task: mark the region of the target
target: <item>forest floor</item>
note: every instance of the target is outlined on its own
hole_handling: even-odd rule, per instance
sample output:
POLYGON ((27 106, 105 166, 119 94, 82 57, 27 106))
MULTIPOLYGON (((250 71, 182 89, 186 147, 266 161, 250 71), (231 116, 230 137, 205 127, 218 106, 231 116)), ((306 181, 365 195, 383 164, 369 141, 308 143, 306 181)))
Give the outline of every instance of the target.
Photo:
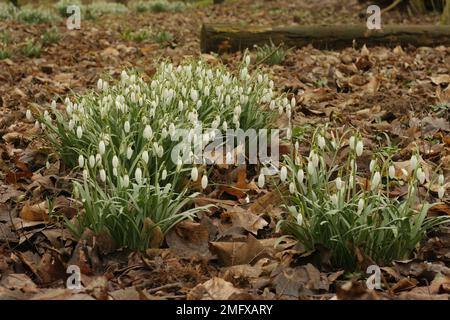
MULTIPOLYGON (((81 30, 67 31, 63 22, 55 24, 62 37, 55 43, 44 45, 39 58, 28 58, 17 49, 29 38, 39 39, 51 25, 0 21, 0 29, 8 32, 16 53, 0 62, 0 299, 327 299, 448 299, 450 292, 450 228, 442 227, 423 242, 413 258, 382 267, 382 277, 387 289, 376 291, 367 290, 364 284, 367 274, 347 272, 330 268, 325 250, 307 251, 292 238, 278 243, 279 234, 275 233, 275 223, 282 214, 276 190, 254 188, 239 197, 224 190, 204 195, 197 202, 216 204, 218 210, 201 216, 194 222, 182 222, 169 233, 162 248, 135 253, 125 249, 112 249, 109 240, 86 234, 77 242, 68 231, 55 223, 23 218, 49 198, 57 198, 55 210, 69 214, 74 210, 70 196, 69 171, 52 151, 44 138, 25 117, 26 110, 35 104, 45 105, 58 96, 62 101, 67 95, 94 87, 99 77, 106 74, 116 79, 124 68, 135 68, 151 76, 161 59, 170 59, 176 64, 186 59, 199 56, 199 36, 202 22, 248 23, 259 25, 285 25, 323 23, 365 23, 365 7, 356 1, 308 1, 302 0, 227 2, 177 13, 132 13, 101 17, 95 20, 82 21, 81 30), (124 39, 124 32, 142 28, 170 32, 174 39, 162 44, 147 40, 141 42, 124 39), (66 289, 66 267, 73 264, 81 267, 83 290, 66 289), (242 201, 249 195, 250 203, 242 201)), ((425 169, 441 166, 448 183, 450 167, 449 103, 450 99, 450 48, 383 47, 329 51, 306 47, 290 50, 281 65, 261 66, 274 80, 276 89, 294 95, 298 101, 293 113, 296 126, 327 123, 332 127, 351 125, 362 132, 367 150, 357 164, 367 172, 371 155, 370 149, 384 133, 400 148, 395 160, 400 165, 411 157, 411 151, 418 145, 425 169)), ((435 23, 439 19, 434 14, 414 17, 393 10, 383 16, 383 23, 435 23)), ((237 54, 202 55, 210 63, 222 62, 233 69, 242 56, 237 54)), ((434 207, 429 214, 450 215, 450 198, 446 196, 444 204, 434 207)), ((245 173, 247 181, 255 180, 256 174, 250 171, 245 173)), ((432 186, 428 198, 432 202, 438 198, 432 186)), ((419 191, 426 195, 428 190, 424 187, 419 191)), ((236 172, 228 173, 231 178, 236 172)))

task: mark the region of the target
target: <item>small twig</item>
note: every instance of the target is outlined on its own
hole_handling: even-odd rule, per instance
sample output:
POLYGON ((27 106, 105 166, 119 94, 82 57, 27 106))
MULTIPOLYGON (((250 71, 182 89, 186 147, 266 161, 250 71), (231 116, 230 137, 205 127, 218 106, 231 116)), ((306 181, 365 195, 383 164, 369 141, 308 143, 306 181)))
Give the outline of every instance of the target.
POLYGON ((150 294, 155 293, 161 290, 167 289, 176 288, 182 287, 182 283, 180 282, 176 282, 178 283, 173 283, 164 285, 159 287, 153 288, 148 290, 148 294, 149 292, 150 294))
POLYGON ((403 1, 404 0, 397 0, 395 1, 390 5, 382 10, 381 11, 382 14, 387 12, 393 9, 403 1))

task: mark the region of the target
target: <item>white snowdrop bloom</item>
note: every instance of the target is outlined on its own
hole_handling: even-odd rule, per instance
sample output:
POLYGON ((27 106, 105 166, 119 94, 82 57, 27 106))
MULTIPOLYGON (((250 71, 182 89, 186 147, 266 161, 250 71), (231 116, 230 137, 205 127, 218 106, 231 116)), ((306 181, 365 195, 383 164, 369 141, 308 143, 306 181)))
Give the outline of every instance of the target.
POLYGON ((87 180, 88 176, 89 178, 89 174, 88 170, 84 169, 83 172, 83 179, 86 180, 87 180))
POLYGON ((336 194, 334 194, 330 196, 330 199, 335 206, 337 207, 338 205, 338 195, 336 194))
POLYGON ((319 148, 324 149, 326 144, 325 138, 323 136, 319 135, 317 139, 317 141, 319 148))
POLYGON ((94 155, 90 155, 89 160, 89 165, 92 169, 94 167, 96 163, 96 159, 95 159, 94 155))
POLYGON ((241 80, 246 80, 248 76, 248 70, 245 66, 244 69, 243 67, 240 73, 240 76, 241 80))
POLYGON ((125 133, 129 133, 130 131, 130 125, 129 121, 126 121, 124 124, 124 129, 125 133))
POLYGON ((181 167, 182 167, 183 163, 181 158, 178 158, 177 163, 177 171, 180 171, 181 167))
POLYGON ((163 192, 164 194, 168 194, 169 193, 171 188, 171 184, 169 183, 167 184, 166 184, 163 190, 163 192))
POLYGON ((272 88, 274 87, 274 83, 273 80, 270 80, 269 83, 269 87, 272 88))
POLYGON ((118 176, 118 172, 117 168, 113 168, 113 176, 117 177, 118 176))
POLYGON ((357 172, 358 168, 356 161, 353 159, 350 161, 350 167, 353 172, 354 169, 354 172, 357 172))
POLYGON ((178 104, 178 108, 181 112, 184 108, 184 104, 182 100, 179 100, 178 104))
POLYGON ((126 155, 127 159, 130 160, 132 156, 133 152, 133 150, 130 146, 127 148, 126 155))
POLYGON ((206 188, 208 185, 208 177, 205 175, 204 174, 201 180, 201 185, 202 189, 206 189, 206 188))
POLYGON ((440 174, 438 178, 438 181, 439 185, 443 185, 445 180, 444 179, 444 175, 442 174, 440 174))
POLYGON ((409 175, 407 170, 403 168, 402 167, 401 171, 404 177, 408 177, 408 175, 409 175))
POLYGON ((381 181, 381 176, 380 172, 377 171, 373 176, 371 183, 371 190, 373 191, 377 189, 381 181))
POLYGON ((196 108, 199 109, 202 107, 202 101, 200 100, 198 100, 196 104, 196 108))
POLYGON ((96 162, 99 163, 100 163, 102 159, 100 154, 98 152, 95 157, 96 162))
POLYGON ((300 213, 299 212, 296 218, 297 224, 300 226, 304 225, 303 224, 303 215, 300 213))
POLYGON ((101 90, 105 91, 108 89, 108 85, 109 86, 107 81, 103 81, 102 89, 101 90))
POLYGON ((377 163, 375 159, 373 159, 370 161, 369 168, 370 172, 374 172, 372 171, 374 170, 377 163))
POLYGON ((166 128, 164 126, 161 131, 161 135, 164 140, 169 134, 166 128))
POLYGON ((198 99, 198 91, 194 89, 191 89, 190 95, 192 100, 193 100, 194 103, 197 103, 198 99))
POLYGON ((349 186, 352 187, 353 187, 354 181, 354 175, 350 175, 349 180, 349 186))
POLYGON ((156 153, 159 158, 161 158, 163 156, 164 152, 163 146, 161 145, 157 148, 156 153))
POLYGON ((362 155, 363 153, 363 147, 364 149, 363 141, 361 140, 359 140, 356 145, 356 154, 358 157, 362 155))
POLYGON ((228 125, 226 121, 224 121, 222 125, 222 129, 225 131, 227 131, 228 127, 228 125))
POLYGON ((104 169, 101 169, 99 173, 101 181, 104 182, 106 181, 106 173, 104 169))
POLYGON ((319 156, 312 150, 311 149, 310 155, 309 157, 311 161, 315 168, 317 168, 319 164, 319 156))
POLYGON ((290 107, 293 108, 296 106, 296 101, 295 97, 292 97, 291 101, 290 102, 290 107))
POLYGON ((99 143, 99 151, 100 155, 103 155, 105 152, 105 143, 102 139, 99 143))
POLYGON ((225 100, 226 107, 227 106, 229 106, 231 102, 231 98, 230 95, 226 95, 225 100))
POLYGON ((128 188, 130 182, 129 177, 128 175, 124 175, 122 179, 122 185, 124 188, 128 188))
POLYGON ((68 125, 69 130, 73 130, 73 129, 75 125, 75 121, 72 119, 70 119, 68 125))
POLYGON ((425 181, 426 176, 425 175, 424 171, 419 167, 416 172, 416 176, 420 183, 421 184, 423 184, 425 181))
POLYGON ((76 133, 79 140, 80 138, 81 140, 83 133, 83 131, 80 125, 79 127, 78 125, 76 133))
POLYGON ((148 164, 149 159, 149 155, 147 150, 143 151, 143 152, 141 156, 143 161, 147 164, 148 164))
POLYGON ((280 171, 280 179, 283 183, 286 180, 287 176, 287 168, 284 166, 283 165, 280 171))
POLYGON ((280 115, 284 112, 282 111, 284 111, 283 106, 280 105, 278 109, 279 116, 280 115))
POLYGON ((248 66, 250 64, 251 60, 250 55, 246 55, 245 60, 245 64, 248 66))
POLYGON ((26 114, 26 118, 28 121, 32 121, 33 119, 33 117, 30 109, 27 109, 26 114))
POLYGON ((362 213, 360 212, 362 212, 364 208, 365 202, 363 198, 360 198, 358 202, 358 206, 357 213, 360 214, 362 213))
POLYGON ((140 185, 142 182, 142 170, 139 168, 137 168, 135 172, 135 178, 136 182, 140 185))
POLYGON ((289 126, 286 131, 286 137, 289 141, 292 137, 292 130, 289 126))
POLYGON ((40 124, 38 120, 36 120, 34 126, 35 129, 39 129, 40 128, 40 124))
POLYGON ((312 161, 308 161, 307 170, 308 174, 312 176, 314 176, 315 172, 316 172, 314 164, 313 165, 312 161))
POLYGON ((84 163, 85 161, 83 156, 81 155, 79 155, 78 160, 79 167, 82 168, 84 167, 84 163))
POLYGON ((167 176, 167 171, 165 168, 162 172, 161 178, 163 181, 166 180, 167 176))
POLYGON ((395 178, 396 172, 395 168, 392 164, 390 167, 389 165, 388 173, 390 178, 393 179, 395 178))
POLYGON ((337 177, 337 179, 335 181, 336 186, 337 190, 341 190, 344 186, 344 182, 342 181, 341 177, 337 177))
POLYGON ((210 87, 208 86, 207 85, 204 89, 204 94, 207 98, 210 94, 210 87))
POLYGON ((194 166, 191 170, 191 180, 195 182, 196 181, 198 180, 198 171, 197 167, 194 166))
POLYGON ((261 172, 259 176, 258 175, 258 179, 257 183, 259 188, 263 188, 265 184, 265 175, 261 172))
POLYGON ((297 179, 299 183, 303 183, 304 177, 304 173, 303 169, 299 169, 301 170, 298 170, 297 175, 297 179))
POLYGON ((354 150, 356 146, 356 138, 355 136, 351 136, 349 140, 349 145, 352 150, 354 150))
POLYGON ((438 191, 438 195, 439 199, 442 199, 444 197, 446 190, 444 187, 445 186, 440 186, 442 187, 439 187, 438 191))
POLYGON ((146 125, 144 131, 143 130, 143 135, 145 139, 150 140, 152 138, 153 134, 153 132, 150 126, 148 125, 146 125))
POLYGON ((410 166, 411 170, 415 170, 416 166, 417 168, 418 160, 416 155, 412 155, 410 161, 410 166))
POLYGON ((294 182, 291 182, 289 185, 289 190, 291 194, 294 194, 296 190, 296 187, 294 182))
POLYGON ((97 86, 98 90, 102 90, 103 88, 103 80, 100 78, 97 82, 97 86))
POLYGON ((117 168, 119 164, 119 160, 117 156, 115 154, 112 159, 112 164, 113 168, 117 168))
POLYGON ((257 77, 257 79, 258 83, 262 83, 263 81, 263 77, 260 73, 257 77))
POLYGON ((50 105, 50 108, 53 110, 55 110, 57 105, 56 106, 56 101, 54 100, 53 99, 50 105))
POLYGON ((126 82, 128 79, 129 78, 128 75, 124 69, 121 73, 121 80, 122 82, 126 82))

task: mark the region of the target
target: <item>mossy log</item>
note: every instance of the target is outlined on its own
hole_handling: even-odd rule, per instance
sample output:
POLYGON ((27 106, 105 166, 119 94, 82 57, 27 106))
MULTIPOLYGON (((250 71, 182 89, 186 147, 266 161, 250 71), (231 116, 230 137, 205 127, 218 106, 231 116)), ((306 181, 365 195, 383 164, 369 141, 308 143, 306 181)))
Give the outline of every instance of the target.
POLYGON ((272 42, 276 45, 283 44, 288 47, 302 47, 310 44, 319 49, 339 49, 353 46, 360 47, 365 44, 369 46, 394 46, 398 45, 427 46, 450 45, 450 26, 430 25, 386 25, 380 30, 370 30, 364 25, 317 25, 282 27, 241 26, 218 24, 205 24, 201 32, 201 51, 206 53, 213 52, 232 52, 263 45, 272 42))

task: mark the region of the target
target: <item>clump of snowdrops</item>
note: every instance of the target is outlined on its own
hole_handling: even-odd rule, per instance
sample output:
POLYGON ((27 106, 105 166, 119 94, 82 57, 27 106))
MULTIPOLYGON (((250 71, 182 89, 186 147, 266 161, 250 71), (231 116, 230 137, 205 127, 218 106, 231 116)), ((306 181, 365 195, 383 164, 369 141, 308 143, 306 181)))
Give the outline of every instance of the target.
MULTIPOLYGON (((203 208, 192 208, 188 206, 195 194, 189 194, 184 181, 190 179, 196 181, 205 189, 208 185, 208 177, 204 165, 185 160, 186 153, 173 160, 172 150, 179 142, 177 131, 181 129, 187 130, 187 140, 191 149, 197 141, 207 142, 214 139, 214 134, 206 132, 199 135, 195 129, 199 127, 225 130, 229 128, 258 129, 269 125, 274 116, 274 109, 281 110, 288 104, 285 98, 277 97, 273 91, 273 83, 268 77, 257 72, 250 74, 248 69, 251 58, 247 55, 236 73, 231 73, 223 66, 211 67, 200 60, 177 66, 165 62, 160 65, 152 79, 146 81, 136 73, 123 71, 119 82, 110 83, 102 79, 98 80, 97 89, 65 101, 64 106, 58 107, 53 101, 49 112, 45 111, 41 117, 41 123, 37 122, 46 132, 67 165, 80 168, 82 176, 74 185, 74 195, 83 202, 84 212, 78 216, 77 224, 69 224, 76 235, 89 228, 97 232, 108 231, 119 244, 141 249, 147 247, 155 232, 164 233, 181 220, 192 217, 203 208)), ((187 158, 193 160, 192 150, 187 158)), ((27 112, 27 117, 32 118, 31 112, 27 112)))
MULTIPOLYGON (((406 194, 399 197, 390 196, 389 191, 392 187, 403 182, 397 180, 396 169, 390 156, 374 156, 370 163, 370 175, 366 179, 358 171, 357 160, 363 153, 364 145, 361 136, 348 131, 341 135, 320 127, 313 133, 310 153, 308 157, 301 157, 299 153, 299 144, 306 141, 295 141, 295 153, 286 159, 285 164, 280 170, 280 180, 289 185, 289 194, 286 206, 289 218, 280 222, 281 229, 299 239, 307 248, 312 249, 319 244, 331 250, 332 262, 336 267, 357 268, 356 253, 357 248, 364 254, 380 265, 390 262, 395 259, 409 258, 417 246, 431 228, 450 221, 447 217, 427 217, 427 212, 432 205, 419 198, 418 187, 425 183, 425 173, 419 161, 419 155, 415 154, 411 157, 409 170, 403 169, 401 174, 408 176, 406 194), (350 150, 344 164, 336 162, 347 141, 350 150)), ((432 179, 440 184, 438 193, 439 199, 444 196, 444 176, 436 174, 432 179)))

